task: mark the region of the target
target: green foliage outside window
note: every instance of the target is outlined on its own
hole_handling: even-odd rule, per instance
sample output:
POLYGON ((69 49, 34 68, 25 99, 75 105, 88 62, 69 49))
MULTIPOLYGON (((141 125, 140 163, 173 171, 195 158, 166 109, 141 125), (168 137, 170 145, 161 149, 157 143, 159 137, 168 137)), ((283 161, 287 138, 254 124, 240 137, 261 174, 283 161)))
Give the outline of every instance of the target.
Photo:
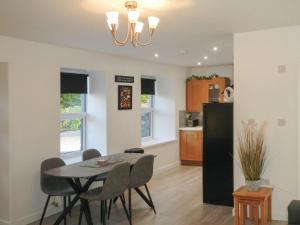
MULTIPOLYGON (((81 94, 61 94, 60 101, 60 107, 61 113, 79 113, 83 111, 85 109, 82 109, 82 98, 81 94)), ((81 120, 79 117, 78 119, 66 120, 61 120, 60 125, 60 129, 62 132, 67 131, 73 131, 80 130, 81 128, 81 120)))

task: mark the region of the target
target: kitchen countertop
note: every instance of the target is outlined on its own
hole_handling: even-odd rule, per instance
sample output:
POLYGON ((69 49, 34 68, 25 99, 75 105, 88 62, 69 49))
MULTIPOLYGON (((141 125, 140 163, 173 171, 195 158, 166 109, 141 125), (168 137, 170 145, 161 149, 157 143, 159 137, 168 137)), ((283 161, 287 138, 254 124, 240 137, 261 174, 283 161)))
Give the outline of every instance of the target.
POLYGON ((202 131, 203 127, 201 126, 198 126, 194 127, 183 127, 179 128, 179 130, 188 131, 202 131))

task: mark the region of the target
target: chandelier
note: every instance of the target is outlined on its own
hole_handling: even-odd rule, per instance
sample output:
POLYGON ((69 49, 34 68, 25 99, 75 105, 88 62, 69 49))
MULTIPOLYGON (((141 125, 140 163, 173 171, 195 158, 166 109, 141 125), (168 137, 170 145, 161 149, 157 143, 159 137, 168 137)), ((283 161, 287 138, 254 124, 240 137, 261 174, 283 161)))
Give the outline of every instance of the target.
POLYGON ((122 46, 126 45, 129 41, 132 43, 133 47, 144 46, 151 44, 152 42, 154 32, 156 29, 159 22, 159 18, 154 16, 149 16, 148 18, 149 32, 149 41, 145 43, 144 43, 140 41, 140 35, 142 32, 144 25, 144 23, 139 21, 139 17, 140 15, 138 10, 137 12, 137 2, 135 1, 128 1, 124 4, 127 9, 128 20, 128 24, 127 33, 125 39, 121 41, 117 39, 117 34, 119 19, 118 20, 119 14, 120 13, 113 11, 111 11, 106 13, 108 26, 112 34, 113 40, 116 46, 122 46))

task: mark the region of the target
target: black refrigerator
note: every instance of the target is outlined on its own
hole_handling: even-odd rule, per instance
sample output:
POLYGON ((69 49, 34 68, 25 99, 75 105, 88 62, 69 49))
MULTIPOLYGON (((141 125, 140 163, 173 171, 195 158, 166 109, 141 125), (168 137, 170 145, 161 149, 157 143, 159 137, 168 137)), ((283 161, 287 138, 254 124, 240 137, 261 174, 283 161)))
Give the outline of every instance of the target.
POLYGON ((204 203, 227 206, 233 206, 233 199, 232 195, 233 191, 233 103, 209 103, 207 104, 203 104, 203 199, 204 203))

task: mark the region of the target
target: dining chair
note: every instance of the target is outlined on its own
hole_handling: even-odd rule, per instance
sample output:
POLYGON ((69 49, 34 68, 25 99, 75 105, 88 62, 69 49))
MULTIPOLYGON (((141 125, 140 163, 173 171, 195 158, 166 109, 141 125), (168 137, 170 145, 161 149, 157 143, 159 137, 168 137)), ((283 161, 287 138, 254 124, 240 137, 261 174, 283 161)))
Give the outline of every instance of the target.
POLYGON ((142 148, 129 148, 131 149, 127 149, 123 152, 126 153, 138 153, 143 154, 144 153, 144 149, 142 148))
POLYGON ((129 183, 130 165, 129 163, 120 163, 115 165, 107 175, 107 178, 105 182, 102 187, 96 188, 89 191, 80 195, 81 199, 89 201, 94 200, 101 200, 101 222, 106 225, 108 217, 108 214, 110 214, 110 208, 108 212, 107 205, 107 201, 115 198, 116 197, 120 197, 122 204, 124 210, 127 218, 130 224, 131 225, 130 217, 125 204, 124 192, 128 187, 129 183))
MULTIPOLYGON (((48 195, 39 224, 41 225, 44 219, 45 214, 51 197, 58 196, 64 197, 63 198, 63 204, 64 210, 66 209, 67 201, 67 197, 70 200, 71 195, 74 195, 75 193, 73 189, 68 183, 65 179, 46 175, 42 172, 44 171, 52 169, 66 165, 65 164, 65 163, 62 159, 58 158, 51 158, 44 160, 41 164, 41 170, 40 168, 41 174, 40 183, 41 189, 44 193, 48 195)), ((67 219, 65 216, 64 223, 66 225, 67 223, 67 219)))
MULTIPOLYGON (((89 149, 85 150, 82 154, 82 160, 85 161, 96 158, 100 158, 102 156, 100 152, 96 149, 89 149)), ((100 175, 95 179, 96 183, 98 181, 102 181, 103 183, 106 179, 106 174, 102 174, 104 175, 100 175)), ((83 213, 83 209, 81 205, 80 210, 79 221, 79 225, 81 224, 83 213)))
POLYGON ((132 193, 131 192, 133 188, 140 196, 153 210, 156 215, 156 210, 149 191, 147 184, 151 179, 153 175, 154 156, 152 155, 146 155, 137 160, 137 161, 133 166, 131 169, 129 182, 128 195, 129 213, 130 223, 132 223, 132 208, 131 197, 132 193), (144 186, 146 190, 147 196, 138 188, 144 186))
POLYGON ((101 153, 98 150, 94 149, 89 149, 85 150, 82 154, 82 157, 83 161, 89 160, 95 158, 99 158, 101 157, 101 153))

